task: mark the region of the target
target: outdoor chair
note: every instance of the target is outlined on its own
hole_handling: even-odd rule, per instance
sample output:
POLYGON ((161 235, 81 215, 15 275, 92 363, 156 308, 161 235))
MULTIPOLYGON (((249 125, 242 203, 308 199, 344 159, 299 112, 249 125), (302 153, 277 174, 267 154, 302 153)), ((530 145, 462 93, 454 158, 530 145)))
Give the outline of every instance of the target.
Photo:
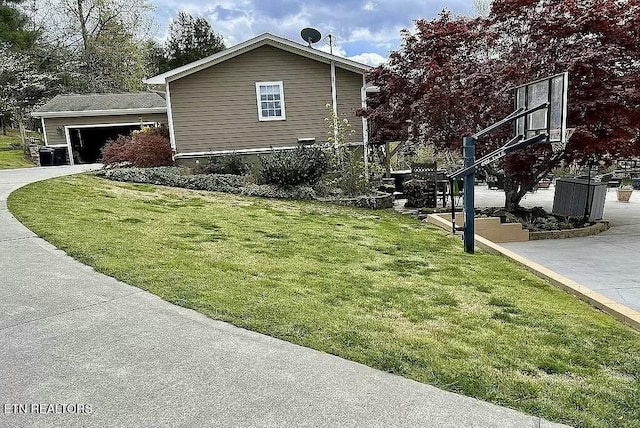
POLYGON ((433 208, 437 207, 437 198, 438 194, 437 183, 437 166, 435 162, 430 163, 415 163, 411 165, 411 180, 404 183, 407 199, 407 206, 433 208))
POLYGON ((600 176, 598 176, 593 180, 603 183, 608 183, 613 177, 613 173, 608 173, 600 176))

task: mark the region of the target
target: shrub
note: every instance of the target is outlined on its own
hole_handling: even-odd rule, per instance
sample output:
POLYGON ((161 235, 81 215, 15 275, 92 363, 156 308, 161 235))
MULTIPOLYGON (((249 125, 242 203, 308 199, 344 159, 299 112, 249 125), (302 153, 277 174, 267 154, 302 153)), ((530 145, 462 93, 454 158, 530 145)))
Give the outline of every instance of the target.
POLYGON ((118 135, 116 139, 108 141, 106 145, 102 151, 102 162, 106 165, 111 165, 123 163, 128 161, 127 151, 127 147, 131 144, 131 136, 118 135))
POLYGON ((313 185, 317 184, 328 170, 330 165, 330 156, 328 152, 317 146, 302 146, 302 145, 293 150, 289 150, 273 151, 270 156, 261 156, 260 160, 262 168, 261 173, 261 180, 263 184, 271 184, 282 187, 289 187, 299 185, 313 185))
POLYGON ((168 130, 164 127, 157 128, 145 128, 140 131, 136 131, 130 136, 119 136, 113 141, 109 142, 102 152, 102 160, 105 165, 111 165, 126 162, 138 167, 149 167, 168 166, 173 164, 172 155, 168 134, 168 130))
POLYGON ((338 176, 332 184, 342 191, 345 196, 358 196, 369 195, 375 193, 375 189, 372 184, 368 179, 364 162, 361 156, 354 150, 347 149, 343 151, 342 160, 339 170, 338 176))
POLYGON ((244 177, 236 175, 208 174, 184 175, 182 169, 178 167, 157 167, 155 168, 122 168, 107 170, 104 173, 104 177, 115 181, 130 182, 161 185, 184 188, 195 190, 216 191, 230 193, 239 193, 241 188, 245 183, 244 177))
POLYGON ((249 164, 240 156, 236 154, 221 156, 212 156, 205 159, 205 161, 195 168, 195 172, 203 174, 221 174, 244 175, 248 174, 250 170, 249 164))
POLYGON ((254 196, 271 198, 286 199, 309 200, 313 200, 317 197, 312 187, 302 185, 292 186, 285 188, 273 185, 263 184, 264 185, 251 184, 241 188, 241 194, 245 196, 254 196))
POLYGON ((437 192, 435 183, 431 183, 423 180, 410 180, 403 183, 404 193, 407 199, 405 206, 410 207, 426 207, 435 208, 437 205, 437 192))

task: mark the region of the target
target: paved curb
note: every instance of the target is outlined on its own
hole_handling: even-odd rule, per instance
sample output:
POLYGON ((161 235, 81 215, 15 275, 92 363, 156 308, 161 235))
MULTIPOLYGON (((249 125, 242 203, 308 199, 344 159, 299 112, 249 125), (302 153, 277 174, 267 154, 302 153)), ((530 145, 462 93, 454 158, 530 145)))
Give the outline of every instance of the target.
POLYGON ((583 237, 593 236, 602 233, 610 228, 609 222, 605 221, 600 221, 595 224, 586 228, 559 230, 529 232, 529 241, 552 239, 561 239, 583 237))
MULTIPOLYGON (((478 247, 490 253, 502 255, 523 266, 535 275, 572 294, 595 307, 609 314, 620 321, 640 331, 640 312, 634 310, 586 287, 551 270, 491 241, 476 234, 475 237, 475 242, 478 247)), ((451 222, 437 215, 431 214, 427 216, 427 222, 448 231, 452 229, 451 222)))

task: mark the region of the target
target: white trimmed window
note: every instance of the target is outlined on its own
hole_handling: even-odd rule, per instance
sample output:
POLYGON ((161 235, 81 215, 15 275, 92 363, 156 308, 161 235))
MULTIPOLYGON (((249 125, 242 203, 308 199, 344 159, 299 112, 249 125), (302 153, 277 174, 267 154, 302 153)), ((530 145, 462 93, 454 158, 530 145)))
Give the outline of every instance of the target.
POLYGON ((259 121, 286 120, 285 112, 284 89, 282 80, 277 82, 256 82, 256 87, 257 105, 259 121))

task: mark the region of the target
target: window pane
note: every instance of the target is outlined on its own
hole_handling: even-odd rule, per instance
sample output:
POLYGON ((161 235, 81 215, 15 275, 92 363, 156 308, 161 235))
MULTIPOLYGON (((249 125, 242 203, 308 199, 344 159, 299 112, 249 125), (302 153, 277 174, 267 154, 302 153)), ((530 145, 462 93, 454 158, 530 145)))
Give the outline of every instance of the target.
POLYGON ((284 117, 283 104, 283 87, 279 84, 259 84, 259 92, 258 101, 260 117, 265 119, 282 118, 284 117))

